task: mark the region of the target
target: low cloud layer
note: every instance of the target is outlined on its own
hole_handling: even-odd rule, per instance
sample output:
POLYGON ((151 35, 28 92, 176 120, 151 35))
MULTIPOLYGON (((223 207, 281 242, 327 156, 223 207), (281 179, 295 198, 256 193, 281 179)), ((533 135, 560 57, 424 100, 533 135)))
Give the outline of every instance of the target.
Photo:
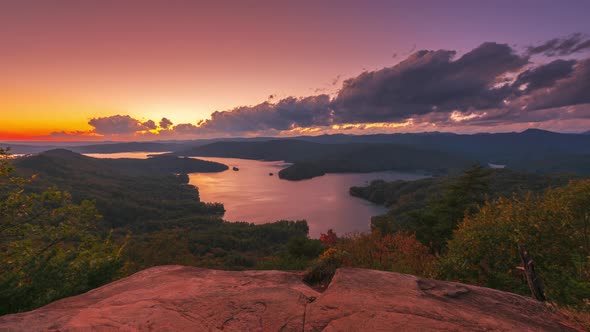
POLYGON ((128 135, 133 134, 139 131, 148 130, 154 122, 151 120, 143 123, 127 115, 114 115, 114 116, 95 118, 91 119, 88 123, 90 126, 94 127, 93 132, 103 135, 128 135))
POLYGON ((268 100, 257 105, 236 107, 230 110, 213 112, 209 119, 198 122, 174 124, 165 117, 157 123, 151 120, 140 121, 127 115, 118 115, 91 119, 92 133, 100 135, 130 135, 180 137, 226 136, 258 134, 270 135, 355 130, 359 131, 394 130, 401 127, 405 131, 445 128, 490 128, 495 127, 512 128, 522 123, 533 127, 545 122, 558 128, 564 123, 590 124, 590 59, 555 59, 554 56, 564 56, 590 49, 590 40, 580 33, 559 39, 553 39, 539 45, 529 47, 521 54, 509 45, 487 42, 460 56, 453 50, 416 51, 394 66, 372 71, 366 71, 357 76, 344 80, 338 92, 332 96, 324 94, 300 98, 289 97, 278 100, 273 94, 268 100), (545 55, 544 61, 531 62, 532 55, 545 55))
POLYGON ((327 94, 302 98, 289 97, 281 100, 275 103, 266 102, 253 106, 247 106, 239 107, 229 111, 215 112, 211 115, 211 119, 207 120, 200 124, 199 128, 210 131, 225 132, 251 132, 271 130, 288 130, 297 127, 323 126, 331 124, 330 98, 327 94))

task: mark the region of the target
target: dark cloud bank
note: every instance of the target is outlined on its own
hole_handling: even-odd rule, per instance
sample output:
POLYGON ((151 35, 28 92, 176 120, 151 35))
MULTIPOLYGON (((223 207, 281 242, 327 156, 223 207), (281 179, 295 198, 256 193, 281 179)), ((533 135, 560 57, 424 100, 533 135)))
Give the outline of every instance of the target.
MULTIPOLYGON (((357 124, 383 122, 402 122, 411 119, 414 124, 419 123, 435 122, 440 125, 461 125, 496 126, 509 123, 546 121, 562 119, 590 119, 590 96, 590 59, 555 59, 545 58, 545 63, 534 65, 530 58, 537 54, 553 57, 578 53, 590 48, 590 41, 581 34, 575 34, 566 38, 551 40, 539 45, 528 47, 522 55, 506 44, 485 43, 458 58, 455 51, 444 50, 430 51, 423 50, 415 52, 394 66, 374 71, 366 71, 355 77, 345 80, 337 94, 332 97, 325 94, 301 98, 289 97, 276 102, 272 100, 253 106, 242 106, 231 110, 214 112, 209 119, 196 124, 174 124, 165 118, 160 121, 161 134, 195 135, 220 133, 225 134, 238 134, 254 132, 279 132, 301 127, 330 126, 336 124, 357 124)), ((128 116, 117 115, 112 117, 92 119, 89 123, 95 128, 94 133, 108 135, 133 133, 157 128, 153 121, 141 122, 128 116)))

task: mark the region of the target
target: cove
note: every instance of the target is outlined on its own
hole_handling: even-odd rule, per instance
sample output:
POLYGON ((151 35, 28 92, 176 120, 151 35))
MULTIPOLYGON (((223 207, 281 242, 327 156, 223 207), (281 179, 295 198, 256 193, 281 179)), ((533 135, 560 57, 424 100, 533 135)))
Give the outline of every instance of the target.
POLYGON ((278 179, 278 171, 289 165, 282 162, 273 162, 230 158, 197 157, 200 159, 218 162, 229 166, 229 170, 218 173, 189 173, 189 183, 199 188, 200 199, 204 202, 222 202, 226 210, 224 219, 228 221, 245 221, 258 224, 272 222, 279 220, 307 220, 310 230, 310 236, 316 238, 322 233, 331 228, 339 234, 367 231, 370 229, 370 216, 386 213, 386 208, 349 195, 349 187, 368 184, 370 181, 380 179, 388 181, 399 180, 417 180, 425 177, 424 175, 392 171, 365 173, 352 173, 330 174, 303 181, 290 181, 278 179))

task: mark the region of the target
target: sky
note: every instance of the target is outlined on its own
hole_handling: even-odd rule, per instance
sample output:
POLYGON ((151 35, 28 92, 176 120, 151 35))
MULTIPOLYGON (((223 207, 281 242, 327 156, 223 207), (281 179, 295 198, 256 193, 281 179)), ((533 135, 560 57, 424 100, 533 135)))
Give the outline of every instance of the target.
POLYGON ((550 1, 539 0, 483 1, 236 1, 90 1, 66 0, 42 1, 16 0, 0 2, 0 140, 94 141, 107 140, 158 140, 237 136, 290 136, 303 134, 447 131, 463 133, 519 131, 530 127, 565 132, 590 131, 590 1, 580 0, 550 1))

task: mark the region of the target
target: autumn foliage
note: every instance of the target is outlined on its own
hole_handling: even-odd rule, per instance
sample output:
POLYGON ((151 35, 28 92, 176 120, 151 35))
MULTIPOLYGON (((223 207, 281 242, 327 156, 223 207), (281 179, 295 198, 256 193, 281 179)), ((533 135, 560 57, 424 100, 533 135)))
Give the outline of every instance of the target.
POLYGON ((336 233, 331 229, 330 229, 326 232, 328 233, 321 233, 320 237, 320 241, 325 245, 329 247, 333 247, 336 243, 338 239, 336 233))
POLYGON ((337 268, 342 266, 366 268, 419 275, 424 276, 429 276, 435 259, 429 248, 420 243, 413 234, 401 231, 383 236, 378 230, 370 233, 360 233, 338 238, 330 229, 326 234, 322 234, 321 241, 328 247, 319 257, 308 273, 307 278, 310 283, 324 283, 331 278, 337 268))

